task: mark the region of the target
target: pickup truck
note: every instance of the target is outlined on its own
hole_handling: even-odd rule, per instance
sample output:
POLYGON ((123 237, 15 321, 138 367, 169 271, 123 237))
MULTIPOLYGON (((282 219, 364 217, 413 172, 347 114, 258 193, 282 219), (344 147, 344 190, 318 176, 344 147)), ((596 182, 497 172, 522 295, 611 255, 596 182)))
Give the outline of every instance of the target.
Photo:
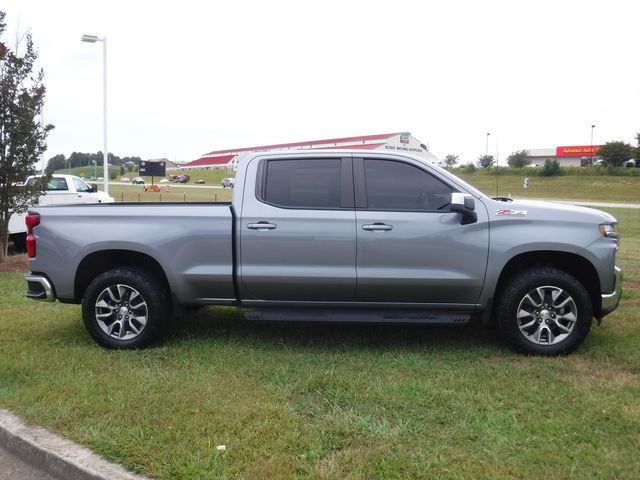
MULTIPOLYGON (((81 204, 94 203, 113 203, 114 199, 104 192, 99 192, 95 186, 90 186, 81 178, 73 175, 53 174, 48 182, 46 190, 39 198, 39 205, 81 204)), ((13 214, 9 221, 9 234, 14 246, 14 250, 20 252, 24 252, 26 248, 26 235, 25 214, 13 214)), ((25 185, 30 185, 37 180, 37 176, 30 176, 25 180, 25 185)))
POLYGON ((607 213, 592 209, 541 202, 493 200, 445 170, 408 154, 335 150, 250 153, 240 159, 231 203, 126 204, 36 207, 29 209, 27 245, 30 262, 26 297, 38 300, 82 304, 82 317, 91 336, 104 348, 141 348, 159 339, 170 316, 192 306, 227 305, 242 307, 249 320, 391 323, 404 324, 460 325, 475 320, 495 323, 506 340, 516 351, 541 355, 563 355, 576 349, 585 340, 594 318, 599 321, 617 307, 622 289, 622 271, 616 264, 617 241, 616 219, 607 213))

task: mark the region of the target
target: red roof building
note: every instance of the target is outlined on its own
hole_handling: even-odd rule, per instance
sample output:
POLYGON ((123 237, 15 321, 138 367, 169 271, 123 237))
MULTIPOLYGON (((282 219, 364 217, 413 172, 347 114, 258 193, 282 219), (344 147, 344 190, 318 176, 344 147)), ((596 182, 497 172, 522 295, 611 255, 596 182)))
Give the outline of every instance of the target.
POLYGON ((440 164, 439 160, 429 152, 426 146, 408 132, 393 133, 340 138, 279 144, 212 151, 202 155, 199 159, 184 164, 181 168, 222 168, 235 169, 239 155, 250 152, 268 152, 278 150, 326 149, 353 149, 397 151, 410 153, 421 157, 435 164, 440 164))

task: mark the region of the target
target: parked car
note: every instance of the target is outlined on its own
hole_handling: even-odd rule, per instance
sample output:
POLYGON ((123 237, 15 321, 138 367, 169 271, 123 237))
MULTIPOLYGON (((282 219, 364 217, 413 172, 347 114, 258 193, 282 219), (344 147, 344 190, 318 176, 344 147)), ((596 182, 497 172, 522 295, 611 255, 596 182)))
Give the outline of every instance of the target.
POLYGON ((132 183, 135 184, 139 184, 143 185, 145 184, 145 180, 141 177, 136 177, 132 179, 132 183))
POLYGON ((180 174, 182 175, 171 175, 168 180, 172 183, 188 183, 190 179, 190 175, 184 174, 180 174))
POLYGON ((199 179, 194 182, 197 184, 205 184, 205 180, 201 179, 199 179))
POLYGON ((221 181, 221 186, 224 188, 232 188, 234 187, 235 179, 236 178, 230 177, 226 178, 223 178, 221 181))
POLYGON ((593 162, 593 166, 607 166, 607 162, 605 159, 599 158, 601 159, 598 159, 593 162))
POLYGON ((630 159, 625 162, 624 162, 623 166, 626 168, 640 167, 640 160, 632 159, 630 159))
POLYGON ((611 214, 596 209, 534 201, 502 201, 491 199, 451 173, 410 154, 354 150, 313 150, 248 154, 238 166, 239 188, 234 190, 232 202, 209 203, 127 204, 30 208, 27 216, 29 272, 26 276, 28 299, 80 304, 84 322, 94 340, 105 347, 123 349, 145 347, 160 337, 173 313, 192 306, 221 305, 244 307, 246 320, 348 322, 399 324, 459 325, 474 321, 493 323, 514 350, 536 355, 562 355, 577 349, 589 334, 594 318, 599 321, 617 308, 622 290, 622 269, 615 264, 618 247, 617 222, 611 214))

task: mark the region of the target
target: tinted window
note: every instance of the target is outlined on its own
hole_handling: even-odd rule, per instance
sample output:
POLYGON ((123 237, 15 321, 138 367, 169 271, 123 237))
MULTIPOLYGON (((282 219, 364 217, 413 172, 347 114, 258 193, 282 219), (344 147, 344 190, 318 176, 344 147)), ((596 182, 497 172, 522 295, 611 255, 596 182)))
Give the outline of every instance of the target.
POLYGON ((337 159, 321 160, 271 160, 266 163, 266 175, 262 195, 263 200, 273 205, 291 208, 340 208, 341 204, 340 190, 341 180, 341 160, 337 159))
POLYGON ((368 209, 411 211, 433 211, 441 209, 448 205, 450 201, 451 188, 425 171, 414 166, 402 162, 383 160, 365 160, 364 165, 367 194, 368 209))

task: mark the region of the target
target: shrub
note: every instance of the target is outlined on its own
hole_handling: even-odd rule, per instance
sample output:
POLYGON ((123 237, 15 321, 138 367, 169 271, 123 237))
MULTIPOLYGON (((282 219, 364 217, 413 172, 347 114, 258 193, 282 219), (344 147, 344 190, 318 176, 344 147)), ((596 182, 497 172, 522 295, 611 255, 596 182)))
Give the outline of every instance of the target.
POLYGON ((562 175, 563 173, 557 160, 553 160, 547 159, 544 165, 538 175, 543 177, 556 176, 562 175))

